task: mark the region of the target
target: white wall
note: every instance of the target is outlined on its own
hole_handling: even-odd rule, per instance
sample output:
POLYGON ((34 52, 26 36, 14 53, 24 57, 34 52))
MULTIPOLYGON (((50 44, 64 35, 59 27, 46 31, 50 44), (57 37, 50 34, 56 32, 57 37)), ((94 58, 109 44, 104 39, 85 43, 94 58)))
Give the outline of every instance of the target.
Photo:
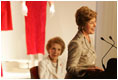
MULTIPOLYGON (((66 2, 64 1, 62 2, 55 2, 55 9, 56 11, 53 17, 51 17, 51 15, 49 13, 49 6, 47 9, 47 19, 46 34, 46 44, 47 42, 50 38, 57 36, 59 36, 65 41, 66 45, 66 48, 64 54, 62 56, 64 60, 65 62, 68 54, 67 49, 67 48, 69 41, 74 37, 77 32, 78 31, 77 26, 75 22, 75 16, 76 10, 82 6, 87 6, 92 9, 95 10, 96 10, 96 2, 86 2, 74 1, 76 2, 72 1, 74 2, 70 1, 72 2, 66 1, 66 2)), ((94 40, 94 35, 92 37, 94 40)))
MULTIPOLYGON (((102 67, 101 64, 101 59, 111 46, 111 45, 108 44, 100 39, 100 37, 103 37, 108 41, 112 43, 112 42, 109 38, 109 36, 113 36, 112 37, 115 41, 116 42, 115 46, 117 46, 117 2, 111 2, 113 1, 108 2, 104 1, 106 2, 97 2, 97 6, 96 4, 98 16, 97 17, 96 37, 95 40, 96 38, 96 44, 97 60, 97 65, 101 67, 102 67)), ((104 62, 105 66, 107 62, 110 58, 116 58, 117 56, 117 50, 114 48, 113 47, 106 57, 104 58, 104 62)))
POLYGON ((25 35, 25 24, 23 15, 21 13, 21 6, 20 2, 17 1, 13 2, 15 1, 11 1, 12 18, 13 26, 13 30, 11 31, 2 31, 1 35, 1 39, 2 47, 1 45, 2 49, 1 48, 2 52, 1 50, 2 54, 2 60, 12 60, 16 59, 14 60, 22 59, 26 59, 30 58, 26 55, 26 50, 25 35))
MULTIPOLYGON (((47 15, 46 32, 46 43, 51 38, 56 36, 60 36, 64 40, 66 44, 66 48, 64 54, 61 56, 64 56, 65 61, 66 60, 67 52, 67 46, 69 42, 73 37, 76 33, 77 31, 77 27, 75 21, 75 14, 76 10, 82 6, 87 6, 94 10, 96 10, 96 2, 86 2, 74 1, 68 2, 70 1, 64 2, 56 2, 55 0, 55 11, 56 11, 54 15, 52 17, 51 14, 49 12, 49 6, 48 4, 47 11, 47 15)), ((21 11, 21 6, 20 2, 16 1, 12 1, 11 4, 12 11, 13 25, 13 31, 2 31, 2 37, 1 41, 2 45, 2 60, 14 60, 30 59, 28 55, 27 57, 26 50, 25 33, 25 25, 24 18, 21 11)))

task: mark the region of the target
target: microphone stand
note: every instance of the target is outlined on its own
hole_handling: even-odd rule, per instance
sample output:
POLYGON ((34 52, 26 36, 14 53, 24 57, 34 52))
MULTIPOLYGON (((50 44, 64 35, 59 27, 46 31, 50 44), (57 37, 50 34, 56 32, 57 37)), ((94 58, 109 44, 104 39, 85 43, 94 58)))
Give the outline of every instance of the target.
POLYGON ((115 41, 113 40, 111 36, 108 37, 113 41, 113 44, 112 44, 107 41, 102 37, 101 36, 101 40, 103 40, 108 43, 112 45, 102 58, 101 63, 102 61, 102 65, 105 71, 105 68, 106 70, 104 63, 103 65, 103 60, 104 58, 113 47, 117 48, 113 45, 115 45, 115 41))
POLYGON ((104 63, 103 65, 103 60, 104 58, 113 47, 113 45, 112 45, 102 58, 102 62, 101 60, 102 64, 103 67, 105 71, 105 68, 106 70, 104 63))
POLYGON ((117 79, 117 58, 113 58, 109 59, 107 63, 107 67, 105 69, 105 65, 103 64, 103 60, 104 58, 113 47, 117 49, 118 48, 113 45, 115 45, 115 41, 113 40, 111 36, 109 36, 109 40, 110 38, 113 42, 113 44, 112 44, 104 39, 102 36, 101 39, 102 40, 112 45, 111 46, 109 49, 102 58, 101 63, 102 61, 102 65, 104 69, 103 78, 106 78, 104 79, 108 78, 113 79, 117 79))

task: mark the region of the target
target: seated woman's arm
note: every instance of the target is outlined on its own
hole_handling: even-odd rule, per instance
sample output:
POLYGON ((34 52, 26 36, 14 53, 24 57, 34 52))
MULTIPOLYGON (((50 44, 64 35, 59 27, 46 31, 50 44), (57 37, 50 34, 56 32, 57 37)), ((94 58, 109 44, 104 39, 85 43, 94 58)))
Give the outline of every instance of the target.
POLYGON ((38 69, 39 67, 39 75, 40 79, 48 79, 47 71, 45 63, 42 61, 39 63, 38 69))

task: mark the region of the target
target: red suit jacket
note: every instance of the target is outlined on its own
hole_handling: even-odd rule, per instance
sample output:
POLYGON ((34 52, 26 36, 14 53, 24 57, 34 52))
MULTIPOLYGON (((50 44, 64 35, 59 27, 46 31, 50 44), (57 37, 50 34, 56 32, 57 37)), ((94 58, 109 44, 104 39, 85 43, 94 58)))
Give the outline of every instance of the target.
POLYGON ((12 26, 12 21, 11 12, 10 1, 1 1, 1 30, 3 31, 8 30, 12 30, 13 29, 12 26))
POLYGON ((46 19, 46 15, 47 1, 26 1, 26 5, 28 9, 28 13, 26 17, 25 17, 26 33, 26 40, 27 48, 27 52, 28 56, 30 54, 35 54, 40 53, 44 54, 45 40, 45 29, 46 19))

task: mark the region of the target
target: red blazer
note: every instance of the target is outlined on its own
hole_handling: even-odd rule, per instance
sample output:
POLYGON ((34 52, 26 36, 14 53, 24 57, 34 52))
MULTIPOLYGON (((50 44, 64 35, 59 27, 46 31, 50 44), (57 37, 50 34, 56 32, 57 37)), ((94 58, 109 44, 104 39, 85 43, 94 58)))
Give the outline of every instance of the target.
POLYGON ((7 30, 12 30, 13 29, 12 26, 12 21, 11 12, 10 1, 1 1, 1 29, 2 31, 7 30))

